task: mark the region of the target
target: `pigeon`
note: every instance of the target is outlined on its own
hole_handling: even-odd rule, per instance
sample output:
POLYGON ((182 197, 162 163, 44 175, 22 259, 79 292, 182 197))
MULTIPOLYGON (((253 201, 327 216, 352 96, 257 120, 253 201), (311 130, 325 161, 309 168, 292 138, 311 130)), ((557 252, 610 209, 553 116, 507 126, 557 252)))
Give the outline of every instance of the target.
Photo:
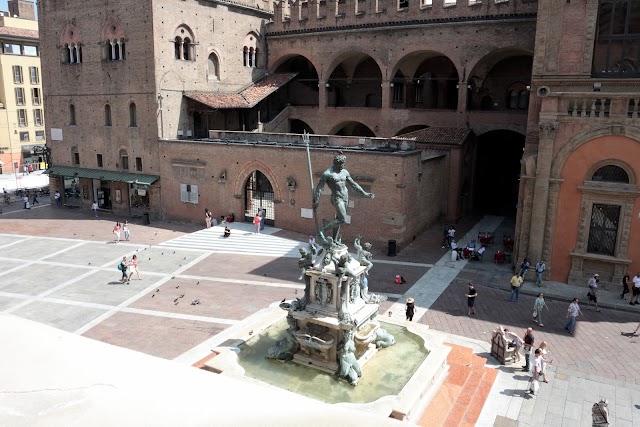
POLYGON ((159 292, 160 290, 161 289, 156 289, 156 292, 159 292))
POLYGON ((152 294, 152 298, 156 295, 154 294, 156 293, 152 294))
POLYGON ((149 258, 149 262, 151 259, 152 258, 149 258))
POLYGON ((91 265, 90 261, 88 264, 89 265, 91 265))
POLYGON ((174 305, 178 305, 179 303, 177 300, 174 304, 174 305))
POLYGON ((186 257, 184 257, 183 260, 186 260, 186 257))
POLYGON ((179 299, 180 298, 176 298, 175 300, 174 298, 174 303, 177 303, 179 299))
POLYGON ((182 293, 179 297, 179 298, 183 298, 185 295, 185 293, 182 293))
POLYGON ((161 253, 161 255, 164 255, 164 253, 161 253))
POLYGON ((175 251, 172 253, 175 254, 175 251))
POLYGON ((284 299, 280 302, 283 303, 284 303, 286 299, 287 298, 282 298, 284 299))
POLYGON ((196 285, 199 285, 200 282, 198 281, 196 285))
POLYGON ((180 288, 179 287, 179 285, 175 287, 177 288, 176 289, 180 288))

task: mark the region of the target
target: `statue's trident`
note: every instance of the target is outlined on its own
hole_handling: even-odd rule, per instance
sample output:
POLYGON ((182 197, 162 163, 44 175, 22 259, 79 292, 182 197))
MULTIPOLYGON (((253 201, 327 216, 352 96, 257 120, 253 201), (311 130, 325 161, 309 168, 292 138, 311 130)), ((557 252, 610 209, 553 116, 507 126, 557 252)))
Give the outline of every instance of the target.
MULTIPOLYGON (((309 147, 309 134, 304 129, 303 134, 303 141, 305 145, 307 154, 310 183, 311 195, 312 205, 313 205, 315 195, 314 192, 314 186, 309 147)), ((316 237, 318 234, 320 229, 317 216, 317 208, 315 205, 313 208, 313 216, 316 229, 316 237)))

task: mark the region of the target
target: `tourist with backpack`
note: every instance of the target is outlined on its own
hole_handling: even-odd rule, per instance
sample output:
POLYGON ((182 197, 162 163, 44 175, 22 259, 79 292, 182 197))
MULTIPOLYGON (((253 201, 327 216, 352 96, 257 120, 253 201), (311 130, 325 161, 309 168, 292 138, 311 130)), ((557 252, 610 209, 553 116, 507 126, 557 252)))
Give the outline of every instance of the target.
POLYGON ((127 270, 128 266, 127 257, 123 255, 123 260, 119 263, 117 268, 121 271, 122 275, 120 282, 122 283, 128 282, 128 277, 127 270))

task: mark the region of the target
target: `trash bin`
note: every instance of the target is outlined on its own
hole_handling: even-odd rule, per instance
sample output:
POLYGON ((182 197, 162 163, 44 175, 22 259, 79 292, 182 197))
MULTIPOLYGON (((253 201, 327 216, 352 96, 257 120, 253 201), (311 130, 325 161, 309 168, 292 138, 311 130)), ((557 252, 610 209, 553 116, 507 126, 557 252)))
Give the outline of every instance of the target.
POLYGON ((396 240, 388 240, 388 256, 395 256, 397 255, 397 251, 396 240))
POLYGON ((146 211, 143 215, 144 224, 147 225, 151 224, 150 223, 150 219, 148 211, 147 213, 146 211))

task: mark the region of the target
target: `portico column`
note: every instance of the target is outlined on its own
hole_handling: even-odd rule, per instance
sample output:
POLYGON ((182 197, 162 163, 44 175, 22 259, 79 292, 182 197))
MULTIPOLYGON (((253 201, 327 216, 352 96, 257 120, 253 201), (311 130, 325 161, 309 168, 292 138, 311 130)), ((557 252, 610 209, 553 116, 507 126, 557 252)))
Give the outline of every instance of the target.
POLYGON ((326 81, 322 80, 318 80, 318 89, 319 93, 318 106, 320 112, 324 111, 327 105, 327 92, 328 88, 326 86, 326 81))
POLYGON ((529 235, 529 244, 528 251, 526 255, 530 262, 538 262, 542 258, 547 213, 549 196, 549 182, 553 157, 554 138, 558 126, 558 122, 544 122, 539 125, 540 130, 539 135, 537 161, 531 217, 529 235))
POLYGON ((457 108, 458 112, 465 112, 467 109, 467 102, 469 89, 468 88, 468 84, 465 80, 464 82, 458 82, 458 99, 457 108))
POLYGON ((112 56, 111 55, 113 61, 114 60, 116 59, 116 46, 114 41, 110 41, 110 44, 112 56))
POLYGON ((392 87, 389 80, 385 80, 381 82, 382 90, 382 94, 381 107, 384 109, 389 109, 391 106, 391 101, 390 103, 392 87))

